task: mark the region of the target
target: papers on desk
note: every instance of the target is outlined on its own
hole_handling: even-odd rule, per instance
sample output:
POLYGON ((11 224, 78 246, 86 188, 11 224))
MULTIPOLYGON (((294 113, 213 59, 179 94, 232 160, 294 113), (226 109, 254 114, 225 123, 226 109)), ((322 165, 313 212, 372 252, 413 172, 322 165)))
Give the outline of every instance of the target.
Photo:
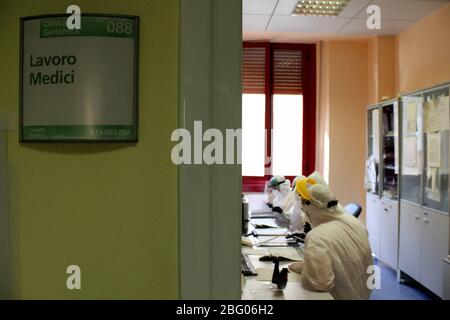
MULTIPOLYGON (((256 269, 258 276, 257 274, 256 280, 261 281, 272 281, 273 269, 265 268, 258 268, 256 269)), ((301 280, 301 275, 297 273, 293 272, 289 272, 288 275, 288 282, 300 282, 301 280)))
POLYGON ((250 213, 250 217, 254 219, 257 218, 276 218, 280 216, 280 214, 276 212, 274 212, 269 209, 262 209, 258 210, 251 210, 250 213))
POLYGON ((303 261, 303 260, 298 250, 294 248, 290 247, 285 247, 287 248, 258 248, 254 249, 246 248, 244 252, 248 255, 252 255, 265 256, 270 255, 283 258, 287 260, 296 261, 303 261))
POLYGON ((265 229, 256 229, 254 232, 259 236, 282 236, 286 235, 288 230, 285 228, 269 228, 265 229))
POLYGON ((247 248, 243 249, 245 254, 250 255, 259 255, 263 256, 265 255, 269 255, 269 249, 265 248, 247 248))
POLYGON ((298 251, 294 248, 287 247, 289 248, 270 248, 269 251, 272 256, 275 256, 284 258, 293 261, 303 261, 298 251))
POLYGON ((256 238, 252 236, 247 237, 243 236, 241 238, 241 244, 250 247, 257 246, 259 244, 259 240, 256 238))
POLYGON ((279 228, 276 224, 272 223, 273 224, 269 223, 265 223, 261 224, 256 223, 252 223, 252 224, 256 229, 260 229, 279 228))

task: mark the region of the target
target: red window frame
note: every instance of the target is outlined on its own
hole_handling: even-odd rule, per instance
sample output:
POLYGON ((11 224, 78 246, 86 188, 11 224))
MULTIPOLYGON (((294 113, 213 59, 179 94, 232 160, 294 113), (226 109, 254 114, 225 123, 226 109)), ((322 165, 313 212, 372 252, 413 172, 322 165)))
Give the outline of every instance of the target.
MULTIPOLYGON (((272 98, 273 94, 272 61, 274 49, 293 49, 302 51, 303 59, 302 58, 303 78, 303 154, 302 175, 310 175, 315 170, 316 150, 316 44, 292 44, 243 42, 244 48, 249 47, 262 47, 266 49, 265 62, 266 67, 265 84, 265 93, 266 97, 265 110, 265 128, 267 133, 266 148, 266 156, 271 158, 272 152, 272 138, 271 134, 272 122, 272 98)), ((245 176, 242 177, 243 192, 264 192, 265 182, 270 179, 271 175, 267 175, 263 177, 245 176)), ((271 168, 271 162, 265 164, 266 169, 271 168)), ((287 177, 292 182, 295 177, 287 177)))

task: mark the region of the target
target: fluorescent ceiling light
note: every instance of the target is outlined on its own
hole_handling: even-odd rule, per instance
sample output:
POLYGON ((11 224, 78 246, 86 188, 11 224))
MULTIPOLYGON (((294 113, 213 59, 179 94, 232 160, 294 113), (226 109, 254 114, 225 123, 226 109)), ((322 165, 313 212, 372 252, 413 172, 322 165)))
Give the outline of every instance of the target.
POLYGON ((338 16, 347 4, 349 0, 299 0, 296 6, 293 11, 292 15, 320 16, 338 16))

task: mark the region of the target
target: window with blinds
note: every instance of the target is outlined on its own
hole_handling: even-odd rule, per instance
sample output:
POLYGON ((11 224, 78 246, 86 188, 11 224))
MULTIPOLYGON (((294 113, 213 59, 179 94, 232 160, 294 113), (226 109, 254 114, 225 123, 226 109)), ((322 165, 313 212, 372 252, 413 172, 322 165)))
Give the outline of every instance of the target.
POLYGON ((243 50, 243 68, 242 79, 243 93, 265 93, 266 73, 266 47, 245 47, 243 50))
POLYGON ((316 80, 315 71, 315 45, 303 44, 244 43, 242 60, 242 170, 244 191, 263 191, 265 182, 273 175, 283 175, 287 177, 294 177, 300 174, 310 174, 315 168, 315 97, 316 93, 315 84, 316 80))
MULTIPOLYGON (((302 94, 303 90, 303 68, 302 51, 294 49, 273 49, 272 54, 272 58, 269 64, 272 70, 272 94, 302 94)), ((266 87, 266 77, 268 75, 266 68, 266 60, 268 53, 266 47, 244 47, 243 52, 243 68, 242 79, 243 93, 265 93, 266 87)))
POLYGON ((301 50, 289 49, 273 49, 273 77, 272 86, 273 84, 272 93, 275 94, 302 94, 303 90, 302 82, 303 84, 302 52, 301 50))

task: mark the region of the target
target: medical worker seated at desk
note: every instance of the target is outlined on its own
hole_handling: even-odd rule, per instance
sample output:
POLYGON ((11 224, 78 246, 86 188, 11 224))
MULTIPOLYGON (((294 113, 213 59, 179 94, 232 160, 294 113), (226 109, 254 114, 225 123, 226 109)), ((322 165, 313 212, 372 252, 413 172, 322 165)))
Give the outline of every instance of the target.
POLYGON ((369 275, 367 271, 369 266, 374 265, 366 228, 358 219, 346 213, 344 208, 337 201, 325 182, 316 171, 309 178, 303 177, 297 180, 295 189, 299 196, 306 221, 310 223, 312 229, 305 238, 304 255, 304 261, 291 264, 288 269, 302 274, 302 284, 307 290, 329 292, 336 299, 368 299, 371 293, 367 283, 369 275))

